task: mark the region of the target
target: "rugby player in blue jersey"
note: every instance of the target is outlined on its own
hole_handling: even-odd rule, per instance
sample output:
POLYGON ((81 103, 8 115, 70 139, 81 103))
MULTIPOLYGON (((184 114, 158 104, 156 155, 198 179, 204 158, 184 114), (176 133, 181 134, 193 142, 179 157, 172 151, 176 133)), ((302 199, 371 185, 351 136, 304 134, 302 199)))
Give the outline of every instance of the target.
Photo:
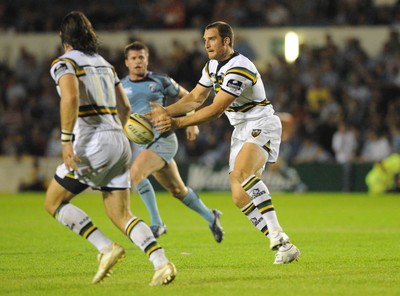
MULTIPOLYGON (((224 233, 220 221, 221 212, 215 209, 209 209, 192 189, 184 184, 174 158, 178 149, 178 139, 173 131, 162 133, 156 132, 155 139, 149 144, 141 145, 133 143, 134 159, 131 169, 131 177, 134 185, 149 211, 151 222, 151 229, 155 237, 165 234, 167 230, 158 210, 155 192, 151 183, 148 178, 151 174, 172 196, 178 199, 186 206, 200 215, 206 220, 216 242, 221 243, 224 233)), ((149 49, 143 42, 135 41, 125 47, 124 53, 125 57, 125 64, 129 71, 128 75, 121 80, 122 84, 130 102, 132 112, 144 114, 151 110, 150 103, 157 103, 165 107, 168 99, 179 99, 189 92, 165 74, 148 71, 149 57, 149 49)), ((195 140, 199 131, 197 125, 187 128, 187 140, 195 140)))

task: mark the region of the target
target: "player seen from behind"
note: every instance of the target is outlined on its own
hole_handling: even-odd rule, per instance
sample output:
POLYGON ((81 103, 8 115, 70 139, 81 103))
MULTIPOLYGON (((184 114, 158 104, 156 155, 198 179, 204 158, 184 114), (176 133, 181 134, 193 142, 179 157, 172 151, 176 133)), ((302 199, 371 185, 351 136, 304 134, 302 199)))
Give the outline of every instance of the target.
POLYGON ((99 266, 92 282, 98 283, 111 273, 111 268, 124 257, 125 251, 123 247, 115 243, 96 227, 85 212, 69 202, 77 195, 89 187, 101 191, 106 212, 111 221, 138 247, 147 254, 156 271, 149 285, 158 285, 167 284, 175 278, 176 272, 175 266, 166 258, 163 248, 158 244, 149 227, 140 219, 131 213, 129 196, 130 180, 129 168, 131 159, 130 145, 122 129, 130 114, 130 105, 113 67, 97 53, 98 42, 96 34, 90 22, 82 12, 70 12, 62 21, 60 32, 61 41, 65 53, 53 62, 50 72, 60 95, 60 115, 62 134, 62 155, 64 163, 59 166, 46 194, 45 209, 58 221, 90 242, 99 252, 98 260, 99 266))

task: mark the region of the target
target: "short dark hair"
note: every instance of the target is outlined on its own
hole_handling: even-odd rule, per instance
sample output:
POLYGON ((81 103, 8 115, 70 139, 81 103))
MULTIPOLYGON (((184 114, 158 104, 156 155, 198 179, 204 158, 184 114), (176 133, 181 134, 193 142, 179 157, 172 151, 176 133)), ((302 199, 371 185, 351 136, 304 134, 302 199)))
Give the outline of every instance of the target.
POLYGON ((64 17, 60 27, 60 35, 62 44, 67 44, 71 45, 75 49, 81 51, 88 54, 93 54, 97 53, 98 49, 98 39, 93 27, 91 23, 87 17, 81 12, 77 11, 72 11, 64 17))
POLYGON ((227 37, 231 39, 230 40, 229 46, 232 48, 233 48, 234 42, 234 33, 232 28, 228 23, 220 21, 216 21, 206 26, 205 30, 212 29, 210 28, 215 28, 217 29, 219 34, 222 38, 223 39, 227 37))
POLYGON ((149 48, 143 43, 139 41, 135 41, 125 46, 124 53, 125 59, 127 58, 128 52, 128 51, 133 50, 137 51, 141 50, 145 50, 146 54, 149 55, 149 48))

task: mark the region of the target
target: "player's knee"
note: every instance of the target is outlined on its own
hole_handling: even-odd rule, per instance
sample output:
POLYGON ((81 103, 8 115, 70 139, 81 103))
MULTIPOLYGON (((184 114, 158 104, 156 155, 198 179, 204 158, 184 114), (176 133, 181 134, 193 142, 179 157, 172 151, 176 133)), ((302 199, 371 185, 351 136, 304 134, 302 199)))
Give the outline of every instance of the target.
POLYGON ((241 196, 237 190, 234 190, 233 188, 231 197, 234 204, 238 207, 240 206, 241 202, 241 196))
POLYGON ((174 197, 181 200, 182 199, 187 195, 188 191, 185 187, 182 187, 176 186, 169 189, 170 194, 174 197))
POLYGON ((49 202, 48 203, 47 199, 45 199, 44 204, 44 208, 49 214, 53 214, 51 212, 51 208, 49 202))
POLYGON ((135 175, 137 176, 133 176, 132 178, 132 182, 135 187, 137 187, 144 179, 145 178, 140 178, 142 177, 135 175))
POLYGON ((237 208, 241 209, 248 205, 252 200, 248 194, 242 188, 238 186, 234 187, 232 187, 232 193, 231 197, 233 202, 237 208))
POLYGON ((132 181, 135 186, 139 185, 145 178, 145 177, 138 169, 134 168, 132 168, 131 171, 131 177, 132 181))
POLYGON ((55 212, 60 205, 59 203, 55 203, 52 199, 47 196, 46 197, 44 203, 44 208, 49 214, 53 216, 55 212))
POLYGON ((150 191, 153 191, 153 188, 150 182, 146 177, 145 179, 141 180, 138 184, 134 184, 136 189, 139 194, 144 194, 150 191))
POLYGON ((234 169, 230 174, 230 179, 231 183, 237 183, 241 184, 248 176, 249 175, 245 172, 241 170, 236 170, 234 169))
POLYGON ((170 191, 170 194, 174 197, 179 199, 181 197, 182 193, 182 191, 178 188, 174 187, 176 188, 172 188, 170 191))

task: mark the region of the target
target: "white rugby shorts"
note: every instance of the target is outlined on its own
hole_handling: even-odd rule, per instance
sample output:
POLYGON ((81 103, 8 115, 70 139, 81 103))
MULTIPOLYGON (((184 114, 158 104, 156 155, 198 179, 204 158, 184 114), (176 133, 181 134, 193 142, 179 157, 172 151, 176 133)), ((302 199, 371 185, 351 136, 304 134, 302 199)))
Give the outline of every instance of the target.
POLYGON ((80 158, 81 162, 77 162, 78 172, 69 172, 64 164, 57 167, 56 175, 63 180, 66 176, 74 179, 95 189, 123 189, 131 187, 130 174, 131 149, 128 140, 122 131, 101 131, 84 136, 80 136, 74 145, 75 154, 80 158))
MULTIPOLYGON (((235 161, 244 143, 249 142, 258 145, 265 154, 266 163, 274 163, 277 161, 279 153, 279 149, 281 141, 282 125, 278 115, 270 115, 266 117, 254 120, 249 120, 243 123, 236 125, 231 138, 231 148, 229 162, 229 173, 233 170, 235 161)), ((263 171, 265 168, 265 164, 262 169, 263 171)))

